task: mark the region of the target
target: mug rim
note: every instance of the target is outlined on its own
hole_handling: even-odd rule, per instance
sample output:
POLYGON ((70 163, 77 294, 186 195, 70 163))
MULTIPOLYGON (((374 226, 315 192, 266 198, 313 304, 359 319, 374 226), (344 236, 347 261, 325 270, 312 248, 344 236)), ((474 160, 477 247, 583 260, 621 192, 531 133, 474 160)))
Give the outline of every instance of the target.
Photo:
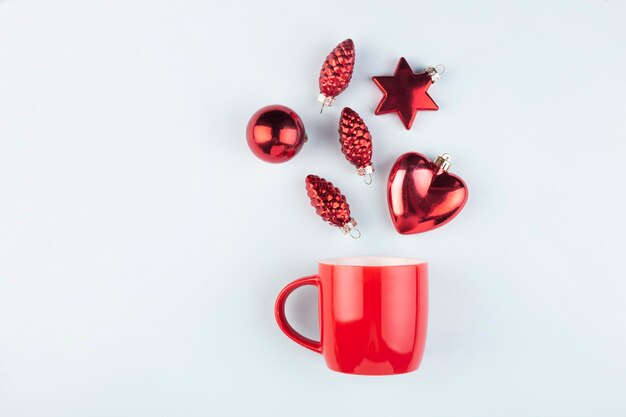
POLYGON ((319 265, 350 267, 383 267, 406 266, 415 266, 425 264, 428 262, 412 258, 397 257, 379 256, 353 256, 349 257, 330 258, 319 261, 319 265))

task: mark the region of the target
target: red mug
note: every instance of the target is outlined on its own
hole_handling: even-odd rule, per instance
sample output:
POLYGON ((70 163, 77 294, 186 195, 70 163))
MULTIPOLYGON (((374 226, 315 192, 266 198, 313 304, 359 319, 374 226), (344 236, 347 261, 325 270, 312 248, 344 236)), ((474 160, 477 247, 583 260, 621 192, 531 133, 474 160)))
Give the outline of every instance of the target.
POLYGON ((364 375, 390 375, 411 372, 419 367, 424 351, 427 326, 428 302, 428 268, 426 262, 412 259, 379 257, 357 257, 325 260, 319 263, 319 273, 293 281, 281 290, 276 300, 275 315, 278 325, 287 336, 299 344, 324 356, 327 366, 332 370, 345 373, 364 375), (315 285, 319 291, 319 307, 320 341, 311 340, 297 332, 288 322, 285 315, 285 302, 290 293, 302 285, 315 285))

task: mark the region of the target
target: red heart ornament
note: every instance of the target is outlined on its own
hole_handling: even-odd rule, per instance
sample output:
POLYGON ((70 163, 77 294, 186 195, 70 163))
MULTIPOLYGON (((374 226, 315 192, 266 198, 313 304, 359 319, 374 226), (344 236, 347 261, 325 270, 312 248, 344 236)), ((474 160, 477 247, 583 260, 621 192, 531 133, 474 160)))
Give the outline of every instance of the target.
POLYGON ((463 208, 468 198, 468 193, 466 185, 462 179, 455 175, 447 172, 450 166, 450 157, 446 153, 439 157, 433 162, 423 155, 415 152, 410 152, 402 155, 397 159, 391 170, 387 185, 388 201, 391 217, 396 230, 401 234, 414 234, 428 231, 441 226, 452 220, 463 208))

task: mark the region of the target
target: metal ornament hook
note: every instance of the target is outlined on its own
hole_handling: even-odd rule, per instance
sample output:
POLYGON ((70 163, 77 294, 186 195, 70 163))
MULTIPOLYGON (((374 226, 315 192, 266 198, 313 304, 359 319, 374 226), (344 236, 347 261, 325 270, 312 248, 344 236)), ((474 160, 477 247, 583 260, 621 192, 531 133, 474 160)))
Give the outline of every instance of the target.
POLYGON ((448 172, 451 166, 451 156, 447 153, 443 153, 443 154, 439 156, 435 159, 434 163, 438 168, 442 172, 448 172))
POLYGON ((445 66, 442 64, 438 64, 434 67, 430 66, 426 68, 425 67, 425 72, 431 77, 432 83, 434 83, 438 81, 443 73, 445 72, 445 66))
POLYGON ((320 115, 323 111, 325 106, 331 107, 334 101, 334 97, 328 97, 321 93, 320 93, 318 97, 318 100, 322 105, 321 104, 320 115))
POLYGON ((372 184, 373 178, 372 174, 375 170, 374 167, 370 162, 370 164, 358 168, 356 171, 358 175, 363 176, 364 180, 364 182, 368 185, 372 184))
POLYGON ((360 231, 356 228, 357 224, 356 220, 352 218, 350 220, 342 226, 340 226, 340 230, 342 231, 344 235, 349 234, 352 238, 357 239, 361 236, 361 235, 360 231))

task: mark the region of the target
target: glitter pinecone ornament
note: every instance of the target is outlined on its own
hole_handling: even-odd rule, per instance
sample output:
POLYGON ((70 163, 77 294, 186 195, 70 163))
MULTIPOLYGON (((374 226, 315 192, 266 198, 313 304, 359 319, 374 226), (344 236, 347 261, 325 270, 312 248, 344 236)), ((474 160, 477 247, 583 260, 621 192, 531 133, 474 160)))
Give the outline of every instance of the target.
POLYGON ((316 213, 324 220, 332 225, 337 227, 345 234, 349 233, 352 238, 360 238, 360 231, 356 229, 357 221, 351 217, 350 208, 345 197, 338 188, 328 181, 318 176, 312 174, 307 176, 305 180, 307 193, 311 201, 311 205, 316 209, 316 213))
POLYGON ((357 168, 357 174, 363 176, 366 183, 371 185, 374 168, 371 162, 372 154, 372 142, 369 130, 363 120, 357 112, 346 106, 342 112, 339 124, 339 129, 341 149, 344 154, 346 159, 357 168))
POLYGON ((335 47, 327 57, 323 64, 319 78, 319 86, 320 92, 318 99, 322 104, 321 112, 325 106, 332 106, 335 97, 343 92, 347 87, 351 79, 354 67, 355 59, 355 53, 354 44, 351 39, 346 39, 335 47))

